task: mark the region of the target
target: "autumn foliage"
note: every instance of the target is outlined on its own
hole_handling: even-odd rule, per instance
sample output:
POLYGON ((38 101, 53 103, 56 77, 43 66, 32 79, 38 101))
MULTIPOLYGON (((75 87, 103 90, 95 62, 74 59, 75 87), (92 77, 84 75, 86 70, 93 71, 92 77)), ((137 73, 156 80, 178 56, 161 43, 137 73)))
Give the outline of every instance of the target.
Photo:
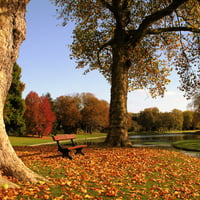
POLYGON ((51 133, 52 129, 52 124, 55 120, 55 115, 53 111, 51 110, 51 106, 47 98, 44 96, 39 97, 37 93, 35 92, 30 92, 26 98, 25 100, 26 106, 25 117, 26 125, 27 129, 26 130, 28 134, 37 135, 40 137, 45 136, 43 135, 48 135, 51 133))
POLYGON ((92 130, 97 129, 105 128, 108 127, 109 121, 109 105, 106 101, 102 100, 98 100, 95 96, 89 93, 83 93, 81 99, 82 97, 82 102, 84 107, 81 111, 82 117, 82 125, 83 125, 85 130, 88 132, 92 133, 92 130))
POLYGON ((143 200, 141 199, 156 200, 188 199, 195 200, 200 199, 200 159, 191 157, 179 152, 157 149, 143 148, 101 148, 97 147, 93 148, 89 147, 84 150, 86 156, 76 155, 72 161, 66 158, 62 158, 56 146, 42 146, 40 147, 15 147, 16 151, 19 156, 28 167, 48 178, 50 182, 48 183, 41 182, 36 185, 18 183, 21 187, 17 189, 0 189, 0 199, 4 200, 35 199, 53 199, 51 200, 78 199, 82 200, 93 199, 99 200, 108 199, 112 199, 119 200, 124 199, 143 200))
POLYGON ((81 129, 80 128, 86 132, 90 132, 91 133, 94 131, 101 131, 107 127, 108 126, 109 116, 109 105, 106 101, 102 100, 100 100, 90 93, 83 93, 81 94, 77 94, 73 96, 61 96, 57 98, 54 102, 54 108, 56 115, 56 117, 57 129, 61 128, 65 130, 63 131, 67 133, 77 132, 77 129, 81 129))
POLYGON ((58 126, 62 126, 65 131, 66 132, 76 130, 81 119, 81 115, 79 110, 78 107, 78 103, 77 99, 70 96, 59 96, 55 101, 55 111, 56 113, 58 126))

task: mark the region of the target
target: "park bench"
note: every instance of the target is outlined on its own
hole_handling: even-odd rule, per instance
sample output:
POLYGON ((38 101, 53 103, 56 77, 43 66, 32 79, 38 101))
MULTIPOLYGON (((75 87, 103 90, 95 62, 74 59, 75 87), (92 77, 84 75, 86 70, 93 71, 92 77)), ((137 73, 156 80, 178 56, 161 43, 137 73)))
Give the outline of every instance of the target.
POLYGON ((77 145, 74 141, 74 140, 76 137, 76 135, 74 134, 65 134, 63 135, 56 135, 52 136, 53 140, 57 142, 58 147, 58 151, 59 151, 63 154, 62 157, 66 157, 65 156, 69 158, 70 159, 72 159, 71 154, 70 156, 70 152, 73 150, 76 150, 75 154, 80 154, 84 155, 84 153, 82 151, 83 148, 88 146, 86 145, 77 145), (71 144, 72 144, 71 146, 61 145, 60 141, 64 141, 62 140, 71 140, 71 144))

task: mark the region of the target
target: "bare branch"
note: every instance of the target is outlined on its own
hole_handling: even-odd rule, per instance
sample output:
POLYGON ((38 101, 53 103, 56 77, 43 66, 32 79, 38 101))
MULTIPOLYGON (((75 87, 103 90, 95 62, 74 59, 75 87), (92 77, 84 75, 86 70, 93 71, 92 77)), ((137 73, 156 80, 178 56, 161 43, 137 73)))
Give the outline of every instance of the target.
POLYGON ((189 0, 173 0, 173 1, 169 6, 154 13, 146 17, 140 25, 138 29, 139 30, 134 31, 134 35, 132 43, 133 46, 135 46, 138 41, 146 34, 147 30, 150 25, 164 17, 169 15, 179 7, 179 6, 188 1, 189 0))
POLYGON ((104 6, 105 7, 109 9, 110 11, 114 13, 114 9, 113 8, 109 3, 104 0, 100 0, 100 1, 104 6))
POLYGON ((101 46, 100 47, 97 53, 97 57, 99 66, 101 66, 101 61, 100 63, 99 55, 102 50, 108 46, 110 46, 114 43, 113 39, 112 39, 108 41, 101 46))
POLYGON ((119 2, 117 0, 112 3, 114 4, 111 5, 107 2, 104 0, 100 0, 100 1, 104 6, 104 7, 109 9, 114 15, 118 26, 121 27, 122 25, 121 24, 119 15, 118 10, 118 6, 117 6, 119 2))
POLYGON ((164 28, 152 29, 148 29, 146 32, 146 34, 158 34, 166 32, 172 32, 183 31, 196 33, 200 33, 200 29, 189 27, 167 27, 169 28, 164 28))
POLYGON ((138 31, 143 30, 143 31, 154 22, 155 22, 164 17, 169 15, 179 7, 179 6, 188 1, 189 0, 174 0, 173 3, 172 3, 167 7, 156 12, 146 17, 141 24, 138 30, 138 31))

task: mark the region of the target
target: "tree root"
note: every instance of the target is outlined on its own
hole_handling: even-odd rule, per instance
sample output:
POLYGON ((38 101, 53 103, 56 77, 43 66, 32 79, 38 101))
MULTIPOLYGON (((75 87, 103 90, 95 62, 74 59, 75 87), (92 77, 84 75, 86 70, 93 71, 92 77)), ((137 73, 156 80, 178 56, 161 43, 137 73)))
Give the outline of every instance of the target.
POLYGON ((19 186, 17 184, 13 183, 6 179, 1 176, 0 177, 0 189, 1 187, 5 189, 10 188, 19 188, 19 186))

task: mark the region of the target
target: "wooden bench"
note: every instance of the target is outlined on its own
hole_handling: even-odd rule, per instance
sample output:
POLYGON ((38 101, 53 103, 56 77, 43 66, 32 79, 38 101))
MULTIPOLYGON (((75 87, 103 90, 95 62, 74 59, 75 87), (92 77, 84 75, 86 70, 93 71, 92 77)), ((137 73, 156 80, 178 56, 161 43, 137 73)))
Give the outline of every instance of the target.
POLYGON ((65 134, 63 135, 58 135, 52 136, 53 140, 57 142, 58 147, 58 151, 60 151, 63 155, 61 156, 65 157, 65 156, 69 158, 70 159, 72 159, 71 155, 69 154, 72 150, 76 150, 75 154, 80 154, 84 155, 84 153, 82 151, 83 148, 88 146, 86 145, 77 145, 74 141, 73 139, 77 138, 75 134, 65 134), (61 140, 71 140, 72 146, 65 146, 61 145, 59 141, 63 141, 61 140))

